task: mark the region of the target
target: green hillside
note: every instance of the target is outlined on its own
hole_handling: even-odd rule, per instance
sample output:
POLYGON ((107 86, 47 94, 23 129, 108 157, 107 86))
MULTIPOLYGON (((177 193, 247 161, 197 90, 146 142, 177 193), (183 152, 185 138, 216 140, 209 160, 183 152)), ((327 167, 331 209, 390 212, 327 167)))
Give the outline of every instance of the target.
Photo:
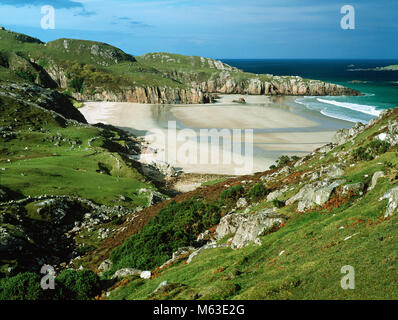
POLYGON ((15 84, 0 82, 0 146, 0 231, 1 244, 0 249, 0 276, 15 274, 22 271, 37 271, 42 260, 53 261, 53 263, 69 262, 72 258, 93 250, 101 239, 98 233, 101 229, 110 233, 122 222, 125 216, 149 205, 149 196, 158 189, 153 182, 142 174, 142 167, 128 158, 127 154, 139 152, 140 143, 121 130, 108 126, 90 126, 68 97, 50 90, 27 84, 15 84))
POLYGON ((156 299, 398 299, 397 205, 398 197, 398 108, 387 110, 367 125, 357 124, 352 128, 339 130, 330 143, 302 158, 283 156, 267 171, 247 176, 209 181, 194 191, 178 194, 167 188, 168 169, 142 165, 134 159, 144 151, 143 141, 121 129, 102 124, 90 125, 76 107, 84 100, 143 101, 147 103, 210 103, 213 94, 244 92, 251 94, 360 94, 349 89, 315 80, 246 73, 211 59, 154 52, 137 58, 106 44, 88 41, 61 39, 46 44, 34 38, 0 29, 0 300, 156 299), (40 289, 40 270, 43 265, 54 265, 56 274, 56 290, 49 292, 40 289), (345 265, 355 269, 355 289, 342 289, 341 282, 345 265))
MULTIPOLYGON (((396 227, 398 222, 397 207, 398 173, 397 133, 398 113, 396 109, 363 130, 358 130, 350 140, 343 144, 318 151, 298 161, 282 158, 277 169, 253 176, 222 182, 214 187, 203 187, 196 201, 213 204, 223 214, 238 216, 243 213, 252 218, 271 211, 283 219, 282 223, 269 229, 265 228, 256 241, 238 249, 231 248, 231 240, 234 236, 233 232, 213 241, 214 245, 230 244, 219 248, 202 250, 188 263, 189 257, 196 249, 187 249, 173 260, 166 262, 177 247, 192 246, 198 248, 203 244, 195 240, 199 233, 208 229, 204 224, 194 232, 192 240, 180 235, 178 244, 174 244, 176 238, 156 238, 160 227, 167 231, 167 226, 162 221, 180 212, 187 212, 187 206, 196 212, 189 200, 182 201, 180 207, 172 203, 158 213, 159 219, 153 219, 142 231, 128 239, 109 256, 114 264, 109 274, 121 268, 145 268, 144 258, 148 253, 153 259, 160 258, 156 268, 146 261, 146 266, 154 270, 151 280, 145 280, 132 276, 125 278, 110 290, 109 299, 397 299, 398 264, 398 241, 396 227), (288 201, 302 190, 318 183, 330 185, 340 180, 337 187, 333 188, 321 204, 314 204, 304 210, 299 209, 302 203, 288 201), (354 267, 356 276, 356 286, 354 290, 343 290, 340 284, 342 277, 341 268, 347 265, 354 267), (145 246, 135 248, 133 243, 139 243, 141 233, 146 239, 153 238, 150 253, 145 246), (390 134, 395 144, 379 142, 376 138, 383 133, 390 134), (243 207, 237 207, 237 198, 245 198, 247 202, 243 207), (172 249, 158 252, 156 248, 164 248, 167 243, 172 249), (273 200, 266 197, 277 192, 273 200), (390 196, 383 198, 390 190, 394 190, 390 196), (164 287, 154 291, 162 282, 164 287), (344 165, 340 164, 340 157, 344 158, 344 165), (329 173, 325 168, 334 168, 329 173), (375 180, 375 174, 381 178, 375 180)), ((186 229, 177 230, 179 223, 173 221, 173 231, 176 235, 186 229)), ((214 236, 218 229, 210 228, 210 235, 214 236)), ((314 195, 321 197, 325 189, 314 195)), ((250 236, 250 229, 246 229, 246 236, 250 236)))
POLYGON ((139 57, 135 57, 107 44, 98 42, 72 39, 60 39, 46 43, 32 37, 6 30, 0 30, 0 80, 26 81, 50 88, 55 88, 80 100, 103 100, 158 103, 206 103, 215 98, 217 93, 228 93, 306 95, 304 94, 323 95, 360 95, 358 91, 319 81, 286 76, 258 75, 247 73, 215 60, 207 58, 164 53, 149 53, 139 57))

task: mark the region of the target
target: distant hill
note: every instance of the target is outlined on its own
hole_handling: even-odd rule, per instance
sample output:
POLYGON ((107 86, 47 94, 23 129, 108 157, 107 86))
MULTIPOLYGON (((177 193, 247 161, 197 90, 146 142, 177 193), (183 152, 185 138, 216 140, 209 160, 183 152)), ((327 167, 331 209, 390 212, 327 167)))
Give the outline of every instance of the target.
POLYGON ((247 73, 216 60, 205 58, 166 53, 150 53, 137 57, 128 54, 119 49, 104 43, 83 40, 61 39, 45 43, 26 35, 0 29, 0 79, 32 82, 48 88, 56 88, 80 100, 125 101, 147 103, 202 103, 211 102, 217 94, 227 93, 280 95, 360 95, 358 91, 333 84, 296 77, 247 73))

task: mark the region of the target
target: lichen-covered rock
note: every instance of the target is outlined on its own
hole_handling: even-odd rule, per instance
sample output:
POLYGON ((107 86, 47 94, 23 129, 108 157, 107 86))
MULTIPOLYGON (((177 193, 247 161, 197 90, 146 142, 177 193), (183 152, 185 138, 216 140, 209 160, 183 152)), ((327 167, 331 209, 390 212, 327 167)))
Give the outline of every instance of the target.
POLYGON ((395 187, 385 194, 380 198, 380 201, 383 200, 387 199, 388 201, 387 207, 385 212, 384 217, 392 216, 394 214, 398 211, 398 187, 395 187))
POLYGON ((225 236, 235 234, 242 220, 244 220, 244 216, 243 215, 235 214, 228 214, 221 218, 220 222, 216 229, 215 234, 215 238, 218 240, 224 238, 225 236))
POLYGON ((338 145, 341 145, 347 142, 348 141, 350 136, 349 131, 348 129, 339 129, 334 135, 332 138, 332 143, 334 143, 338 145))
POLYGON ((269 202, 274 200, 280 197, 288 190, 288 186, 286 186, 281 189, 277 190, 276 190, 272 192, 267 195, 267 199, 265 199, 269 202))
POLYGON ((236 207, 239 208, 245 207, 247 206, 247 202, 245 198, 242 198, 238 199, 238 200, 236 204, 236 207))
POLYGON ((300 191, 294 196, 289 199, 286 203, 287 206, 299 201, 297 210, 300 212, 303 212, 314 207, 316 205, 320 206, 326 203, 329 199, 334 189, 339 186, 345 182, 345 180, 337 180, 330 184, 330 183, 322 181, 306 185, 300 189, 300 191))
POLYGON ((369 191, 373 189, 376 185, 378 180, 379 179, 383 177, 384 177, 384 172, 382 171, 378 171, 374 173, 372 177, 371 184, 368 189, 369 191))
POLYGON ((392 146, 394 146, 398 144, 398 122, 394 120, 390 120, 387 127, 387 131, 379 134, 374 138, 377 140, 384 141, 388 143, 392 146))
POLYGON ((143 279, 150 279, 152 275, 151 272, 152 271, 143 271, 140 273, 140 277, 143 279))
POLYGON ((358 194, 361 194, 363 191, 365 187, 364 183, 360 182, 356 183, 350 184, 344 186, 343 189, 343 194, 347 194, 351 192, 358 194))
POLYGON ((125 268, 117 270, 114 274, 113 273, 112 279, 123 278, 123 277, 134 276, 139 276, 143 273, 141 272, 143 271, 131 268, 125 268))
POLYGON ((111 269, 112 265, 112 264, 111 260, 107 259, 103 261, 98 268, 99 271, 104 272, 109 271, 111 269))
POLYGON ((265 212, 261 212, 257 214, 248 215, 244 215, 241 220, 238 228, 232 241, 231 246, 233 248, 241 248, 249 244, 257 239, 259 235, 270 229, 277 224, 279 226, 282 222, 282 216, 276 213, 271 213, 267 211, 265 212))

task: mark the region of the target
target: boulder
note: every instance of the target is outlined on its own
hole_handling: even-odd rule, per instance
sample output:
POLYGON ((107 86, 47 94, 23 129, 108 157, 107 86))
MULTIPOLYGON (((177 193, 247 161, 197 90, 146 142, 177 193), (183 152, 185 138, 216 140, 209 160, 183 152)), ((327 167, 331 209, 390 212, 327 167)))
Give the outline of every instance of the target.
POLYGON ((112 279, 121 278, 131 276, 139 276, 143 273, 141 272, 143 271, 135 269, 131 268, 124 268, 116 271, 112 277, 112 279))
POLYGON ((385 177, 384 176, 384 172, 382 171, 378 171, 374 173, 372 177, 371 184, 368 189, 368 191, 372 190, 376 185, 379 178, 385 177))
POLYGON ((388 199, 388 202, 385 214, 384 213, 384 217, 392 216, 392 215, 398 211, 398 187, 395 187, 386 193, 379 199, 380 201, 383 200, 388 199))
POLYGON ((349 192, 353 192, 357 194, 361 194, 363 191, 365 187, 365 186, 362 182, 358 182, 358 183, 349 184, 344 186, 343 189, 343 194, 348 194, 349 192))
POLYGON ((374 139, 387 142, 388 143, 392 146, 398 145, 398 122, 394 120, 390 120, 387 127, 387 131, 379 134, 374 139))
POLYGON ((350 136, 349 131, 348 129, 341 129, 337 131, 332 138, 332 143, 339 145, 341 145, 347 142, 348 141, 350 136))
POLYGON ((257 239, 259 235, 270 229, 277 224, 279 226, 282 222, 282 217, 278 214, 266 211, 256 214, 248 215, 244 215, 243 219, 240 220, 241 222, 233 238, 231 245, 232 248, 241 248, 246 246, 257 239))
POLYGON ((266 200, 269 202, 274 200, 280 197, 288 190, 288 186, 286 186, 281 189, 273 191, 274 192, 269 193, 266 200))
POLYGON ((110 270, 112 266, 112 262, 108 259, 107 259, 103 261, 98 268, 99 271, 104 272, 108 271, 110 270))
POLYGON ((186 262, 188 265, 193 259, 193 258, 197 256, 201 251, 211 249, 219 248, 223 247, 227 247, 229 245, 225 244, 218 245, 215 243, 209 243, 211 244, 207 244, 201 247, 190 254, 186 262))
POLYGON ((152 274, 151 275, 151 271, 143 271, 140 273, 140 277, 143 279, 150 279, 152 274))
POLYGON ((155 294, 161 289, 164 287, 166 287, 168 285, 168 281, 167 280, 162 282, 158 285, 158 286, 153 292, 153 294, 155 294))
POLYGON ((238 228, 243 221, 245 221, 245 215, 235 214, 228 214, 221 218, 220 222, 216 229, 215 234, 215 238, 218 240, 224 238, 225 236, 235 234, 238 228))
POLYGON ((247 202, 245 198, 241 198, 237 201, 236 206, 238 208, 246 207, 248 203, 247 202))
POLYGON ((287 207, 297 201, 299 201, 297 210, 300 212, 303 212, 314 207, 316 205, 320 206, 327 202, 332 194, 333 190, 345 182, 345 180, 338 180, 330 184, 327 182, 317 182, 310 184, 306 185, 293 197, 286 201, 287 207))
POLYGON ((317 151, 321 153, 327 153, 329 152, 333 149, 335 145, 331 143, 326 145, 325 145, 319 148, 317 151))
POLYGON ((333 164, 323 170, 322 175, 323 173, 325 174, 329 177, 332 178, 336 178, 341 176, 344 174, 343 165, 339 164, 333 164))

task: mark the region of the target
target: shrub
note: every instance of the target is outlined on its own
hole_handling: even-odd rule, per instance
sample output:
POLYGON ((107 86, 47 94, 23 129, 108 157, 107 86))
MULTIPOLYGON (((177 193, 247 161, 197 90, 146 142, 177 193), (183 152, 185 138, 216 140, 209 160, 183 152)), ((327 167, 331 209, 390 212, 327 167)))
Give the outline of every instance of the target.
POLYGON ((35 82, 36 78, 36 76, 29 71, 19 70, 21 71, 15 71, 16 75, 25 80, 31 82, 35 82))
POLYGON ((241 196, 244 192, 244 190, 243 186, 239 185, 235 185, 223 191, 220 196, 222 200, 230 199, 235 200, 241 196))
POLYGON ((280 167, 281 167, 287 164, 291 161, 290 157, 285 155, 283 155, 275 162, 277 162, 277 166, 280 167))
POLYGON ((88 270, 75 271, 77 270, 63 270, 56 278, 56 288, 58 296, 58 299, 65 300, 87 300, 94 297, 101 292, 100 278, 93 272, 88 270))
POLYGON ((277 208, 281 208, 285 206, 285 202, 283 201, 277 200, 279 199, 274 199, 272 202, 273 206, 277 208))
POLYGON ((84 79, 79 77, 75 78, 70 81, 70 87, 74 89, 75 92, 79 93, 83 93, 84 85, 84 79))
POLYGON ((40 285, 41 277, 37 274, 28 272, 26 273, 20 273, 16 276, 0 279, 0 300, 38 300, 44 298, 44 291, 40 285))
POLYGON ((374 154, 377 155, 385 153, 389 150, 391 146, 388 142, 384 141, 377 140, 373 140, 373 141, 369 143, 369 147, 374 154))
POLYGON ((390 149, 391 146, 387 141, 374 140, 368 144, 364 147, 360 147, 354 150, 353 152, 353 156, 354 160, 359 160, 368 161, 372 160, 378 155, 382 154, 386 152, 390 149))
POLYGON ((178 203, 174 201, 170 202, 167 207, 161 209, 157 215, 149 221, 139 233, 133 235, 129 238, 120 246, 114 249, 111 253, 110 258, 113 263, 113 270, 128 267, 132 267, 140 269, 148 269, 153 268, 162 264, 169 259, 174 251, 181 247, 195 245, 197 235, 218 223, 221 217, 219 206, 209 204, 194 198, 184 202, 178 203))
POLYGON ((282 167, 288 164, 293 161, 297 161, 299 158, 298 156, 294 156, 290 157, 286 155, 282 155, 280 158, 275 161, 276 163, 275 165, 271 165, 270 168, 270 169, 274 169, 282 167))
POLYGON ((373 157, 367 150, 367 148, 363 147, 359 147, 359 148, 354 150, 353 152, 353 156, 354 160, 372 160, 373 158, 373 157))
POLYGON ((260 199, 265 197, 269 192, 265 186, 261 183, 257 183, 253 186, 252 186, 248 193, 248 195, 251 199, 256 200, 260 199))

